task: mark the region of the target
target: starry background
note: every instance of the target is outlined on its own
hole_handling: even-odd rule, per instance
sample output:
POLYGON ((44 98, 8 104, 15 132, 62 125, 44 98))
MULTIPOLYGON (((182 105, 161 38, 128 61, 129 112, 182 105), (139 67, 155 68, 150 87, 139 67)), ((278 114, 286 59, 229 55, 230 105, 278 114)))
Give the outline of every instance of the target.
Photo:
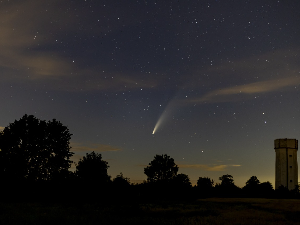
POLYGON ((211 0, 160 1, 82 0, 65 1, 53 0, 46 1, 28 0, 1 0, 0 8, 0 129, 27 113, 43 120, 57 119, 67 126, 73 135, 71 144, 75 162, 86 153, 93 151, 100 153, 110 166, 108 172, 113 178, 121 172, 133 182, 146 180, 143 169, 157 154, 169 154, 179 167, 179 173, 186 173, 194 183, 200 177, 209 177, 218 182, 218 177, 230 173, 238 186, 242 187, 253 174, 262 182, 269 181, 274 185, 275 175, 275 161, 274 138, 300 138, 299 100, 300 68, 300 13, 300 2, 295 0, 278 1, 272 0, 257 1, 211 0), (158 127, 152 135, 156 123, 158 127))

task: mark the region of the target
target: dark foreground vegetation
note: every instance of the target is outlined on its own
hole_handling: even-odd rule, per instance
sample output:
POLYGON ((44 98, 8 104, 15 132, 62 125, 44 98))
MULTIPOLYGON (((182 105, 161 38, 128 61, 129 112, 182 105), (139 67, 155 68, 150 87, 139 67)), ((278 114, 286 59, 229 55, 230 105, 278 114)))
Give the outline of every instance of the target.
POLYGON ((242 197, 285 198, 299 198, 299 190, 298 186, 290 192, 284 186, 275 191, 270 182, 260 182, 256 176, 250 177, 243 188, 237 187, 234 183, 233 177, 228 174, 221 176, 216 184, 209 177, 199 177, 196 186, 193 187, 187 174, 178 174, 178 167, 169 155, 156 155, 144 170, 148 180, 141 184, 131 184, 129 178, 124 177, 122 173, 114 178, 110 177, 107 172, 109 166, 99 153, 91 152, 82 157, 76 165, 76 169, 73 173, 70 169, 72 162, 69 158, 74 154, 71 150, 70 141, 72 135, 67 128, 57 120, 47 121, 40 120, 31 115, 25 115, 20 119, 10 124, 0 132, 0 192, 4 194, 1 199, 5 201, 11 201, 68 202, 76 200, 78 202, 115 202, 132 201, 181 200, 194 200, 199 198, 218 197, 242 197))
POLYGON ((260 182, 256 176, 250 177, 243 188, 237 187, 234 183, 233 177, 228 174, 220 176, 218 184, 208 177, 199 177, 197 184, 193 187, 187 174, 178 174, 178 167, 169 155, 155 155, 154 159, 143 170, 148 179, 141 184, 131 184, 129 178, 124 177, 122 173, 114 178, 110 177, 107 172, 109 166, 99 153, 91 152, 82 157, 76 165, 76 171, 69 171, 72 162, 70 158, 73 154, 69 145, 71 136, 67 127, 55 120, 46 122, 38 119, 33 116, 24 115, 21 119, 10 124, 0 132, 0 190, 2 194, 0 200, 0 224, 7 224, 151 224, 297 224, 300 220, 296 215, 300 210, 300 195, 298 186, 293 190, 288 190, 284 187, 274 190, 270 182, 260 182))
POLYGON ((34 225, 45 224, 66 225, 87 224, 91 225, 96 224, 106 225, 111 224, 129 224, 133 225, 138 224, 148 225, 155 224, 191 225, 202 224, 229 224, 233 225, 242 224, 260 224, 265 225, 278 224, 292 224, 300 224, 300 201, 293 199, 265 199, 213 198, 190 202, 172 203, 166 203, 115 204, 101 205, 95 203, 91 204, 34 203, 0 203, 0 224, 30 224, 34 225))

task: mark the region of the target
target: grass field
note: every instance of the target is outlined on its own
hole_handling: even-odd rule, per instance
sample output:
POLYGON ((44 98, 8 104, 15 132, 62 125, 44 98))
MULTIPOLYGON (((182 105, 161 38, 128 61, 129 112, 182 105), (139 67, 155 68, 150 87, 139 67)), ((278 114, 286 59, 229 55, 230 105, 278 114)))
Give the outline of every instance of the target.
POLYGON ((211 198, 188 203, 171 203, 149 204, 110 204, 106 205, 92 204, 85 204, 25 203, 0 203, 0 224, 44 224, 42 225, 53 224, 57 225, 64 224, 70 224, 74 225, 79 224, 141 224, 175 224, 191 225, 202 224, 300 224, 300 200, 294 199, 250 199, 220 198, 211 198))

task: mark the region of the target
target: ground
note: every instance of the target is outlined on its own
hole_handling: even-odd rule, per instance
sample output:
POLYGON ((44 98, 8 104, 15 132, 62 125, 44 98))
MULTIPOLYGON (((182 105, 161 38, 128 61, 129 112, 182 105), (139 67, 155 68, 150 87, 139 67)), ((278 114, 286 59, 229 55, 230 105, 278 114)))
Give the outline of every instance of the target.
POLYGON ((187 224, 191 225, 202 224, 290 224, 300 224, 300 200, 296 199, 261 199, 209 198, 190 202, 172 203, 168 202, 151 204, 149 203, 108 204, 56 203, 0 203, 0 224, 12 224, 53 224, 57 225, 62 224, 140 224, 146 225, 155 224, 187 224))

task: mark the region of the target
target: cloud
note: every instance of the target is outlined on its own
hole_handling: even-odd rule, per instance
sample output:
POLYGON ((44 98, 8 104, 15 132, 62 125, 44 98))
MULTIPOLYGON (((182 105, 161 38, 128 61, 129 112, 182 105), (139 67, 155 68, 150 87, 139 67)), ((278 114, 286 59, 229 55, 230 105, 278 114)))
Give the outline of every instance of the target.
MULTIPOLYGON (((50 21, 45 10, 38 10, 44 8, 43 4, 37 1, 27 0, 28 1, 16 2, 8 2, 1 4, 0 15, 1 24, 0 25, 0 68, 8 74, 5 79, 11 79, 17 77, 20 79, 34 79, 48 77, 53 77, 70 75, 72 71, 72 60, 61 56, 58 52, 49 51, 49 46, 53 46, 56 44, 54 38, 49 38, 53 27, 49 23, 50 21)), ((51 4, 48 5, 51 9, 51 4)))
POLYGON ((141 78, 140 74, 132 72, 122 73, 115 71, 104 72, 98 67, 96 67, 92 70, 77 70, 78 75, 73 77, 65 77, 64 80, 65 82, 54 81, 53 86, 59 89, 72 92, 85 91, 107 91, 118 92, 122 91, 148 89, 155 88, 161 84, 164 77, 158 75, 141 78), (80 75, 85 74, 85 77, 80 75))
MULTIPOLYGON (((72 44, 77 43, 80 37, 93 36, 100 36, 107 26, 98 25, 97 29, 79 29, 78 24, 83 24, 81 17, 85 16, 89 11, 83 7, 80 12, 72 10, 58 0, 51 0, 45 9, 44 2, 32 0, 25 0, 23 1, 9 1, 1 3, 0 14, 0 71, 6 76, 0 76, 0 82, 9 81, 19 82, 32 81, 36 84, 42 83, 55 89, 70 91, 97 91, 101 90, 117 92, 122 91, 152 88, 165 83, 166 76, 154 73, 153 74, 136 72, 136 70, 128 71, 119 71, 109 66, 104 62, 90 62, 89 68, 83 61, 90 55, 95 55, 94 49, 85 51, 83 55, 74 59, 70 56, 72 50, 68 50, 72 44), (78 39, 73 37, 78 35, 78 39)), ((88 21, 94 18, 89 16, 82 26, 89 27, 88 21)), ((120 24, 116 21, 114 28, 118 31, 120 24)), ((104 14, 108 14, 107 10, 102 9, 104 14)), ((111 27, 109 32, 114 33, 111 27)), ((87 3, 83 2, 81 4, 85 5, 87 3)), ((81 44, 86 44, 83 40, 81 44)))
POLYGON ((75 143, 71 143, 72 148, 71 151, 76 153, 83 152, 93 152, 91 151, 98 152, 116 151, 121 151, 122 149, 109 145, 97 144, 91 144, 87 146, 81 145, 83 144, 75 143))
POLYGON ((290 49, 280 49, 275 51, 267 52, 242 58, 236 59, 225 60, 218 64, 202 69, 194 69, 190 79, 185 86, 186 90, 191 90, 189 97, 182 101, 183 104, 186 103, 190 104, 201 103, 230 102, 246 100, 260 94, 269 93, 279 91, 290 91, 300 84, 300 70, 298 48, 290 49))
POLYGON ((208 171, 224 171, 226 168, 231 167, 238 167, 242 165, 213 165, 197 164, 186 164, 184 165, 179 165, 179 168, 190 168, 203 170, 208 171))
MULTIPOLYGON (((23 84, 24 79, 32 81, 36 84, 42 83, 55 89, 70 91, 110 91, 117 92, 129 90, 148 89, 164 86, 171 82, 170 86, 180 85, 181 83, 190 82, 188 87, 198 93, 203 93, 202 97, 190 99, 191 103, 230 101, 234 101, 254 93, 260 93, 262 86, 258 86, 256 92, 249 92, 248 87, 253 91, 253 85, 263 85, 267 77, 274 77, 273 82, 287 76, 292 76, 299 71, 298 49, 280 50, 229 62, 224 61, 220 64, 205 69, 194 69, 193 73, 182 76, 169 80, 171 75, 165 67, 158 67, 155 73, 143 72, 133 69, 129 71, 122 70, 118 67, 110 65, 104 60, 92 60, 86 63, 90 55, 97 55, 94 48, 87 49, 73 61, 73 49, 87 43, 84 37, 100 36, 104 33, 108 35, 116 35, 120 30, 122 25, 117 21, 108 28, 104 19, 96 29, 91 29, 91 21, 94 17, 88 17, 86 21, 81 20, 88 13, 88 7, 83 7, 80 11, 72 10, 58 0, 51 0, 45 9, 43 1, 25 0, 23 1, 7 1, 1 3, 0 14, 0 70, 4 76, 0 76, 0 82, 7 80, 19 81, 23 84), (220 86, 219 88, 205 93, 194 89, 204 87, 220 86), (253 77, 258 77, 264 81, 256 83, 253 77), (199 74, 209 74, 207 81, 199 74), (242 96, 238 94, 239 88, 244 88, 242 96), (226 85, 230 81, 233 86, 226 85), (216 85, 215 80, 220 80, 216 85)), ((124 18, 128 27, 133 26, 135 22, 124 17, 122 21, 124 26, 124 18)), ((99 14, 108 15, 114 11, 108 11, 106 6, 99 14)), ((128 14, 127 9, 121 9, 120 13, 128 14)), ((276 91, 276 84, 272 89, 267 91, 276 91)), ((83 6, 88 3, 82 1, 83 6)), ((277 88, 281 88, 280 84, 277 88)))
POLYGON ((188 101, 191 103, 216 102, 228 102, 236 100, 240 98, 244 98, 243 94, 244 95, 258 94, 272 92, 285 89, 286 88, 294 87, 300 84, 300 77, 288 77, 286 78, 276 79, 264 81, 256 82, 248 84, 235 86, 212 91, 199 98, 195 98, 188 101))

